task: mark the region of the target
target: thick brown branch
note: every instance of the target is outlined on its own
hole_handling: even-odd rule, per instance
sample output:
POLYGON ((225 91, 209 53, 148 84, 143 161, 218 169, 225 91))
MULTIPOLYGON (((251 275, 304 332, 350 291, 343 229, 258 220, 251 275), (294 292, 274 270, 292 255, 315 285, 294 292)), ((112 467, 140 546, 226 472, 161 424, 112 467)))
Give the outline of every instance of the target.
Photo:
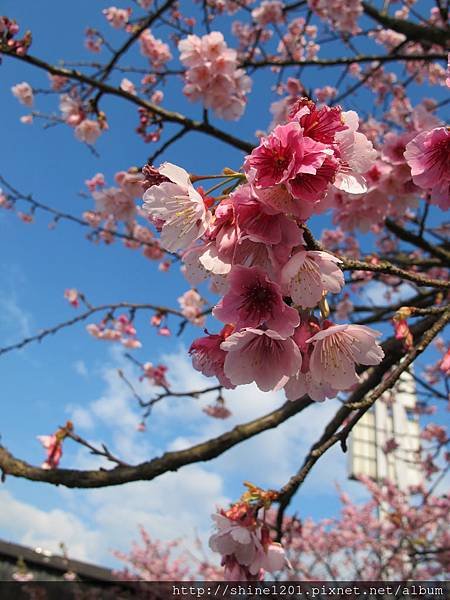
POLYGON ((296 402, 287 402, 280 408, 262 417, 235 427, 230 431, 222 435, 184 450, 173 452, 168 452, 159 457, 135 466, 124 467, 120 466, 110 470, 96 470, 84 471, 65 469, 47 470, 36 467, 16 458, 5 448, 0 445, 0 469, 3 473, 3 477, 8 475, 75 488, 92 488, 116 485, 141 480, 151 480, 166 472, 175 471, 186 465, 210 460, 215 458, 234 446, 262 432, 276 427, 313 403, 308 397, 296 402))
POLYGON ((402 34, 410 41, 421 42, 425 42, 428 44, 439 44, 445 48, 450 40, 450 31, 447 29, 441 29, 431 25, 424 26, 402 19, 391 17, 384 12, 380 12, 373 6, 366 2, 362 2, 364 13, 386 28, 402 34))
POLYGON ((400 239, 424 250, 444 262, 448 267, 450 264, 450 252, 443 247, 434 245, 430 243, 422 237, 417 235, 412 232, 405 229, 390 219, 386 219, 385 222, 386 227, 400 239))
POLYGON ((267 67, 292 67, 290 66, 303 67, 308 66, 327 67, 343 65, 350 65, 354 63, 370 63, 375 62, 382 63, 399 61, 400 62, 443 60, 447 61, 447 55, 443 53, 421 54, 413 54, 360 55, 352 57, 345 57, 321 59, 312 59, 299 61, 294 59, 272 59, 253 61, 244 61, 241 66, 245 68, 259 69, 267 67))
POLYGON ((434 287, 444 289, 450 289, 450 282, 448 281, 428 278, 420 274, 404 270, 386 261, 384 261, 374 264, 363 261, 348 259, 344 258, 342 267, 344 270, 355 271, 361 270, 366 271, 376 272, 399 277, 401 279, 410 281, 415 283, 419 286, 434 287))

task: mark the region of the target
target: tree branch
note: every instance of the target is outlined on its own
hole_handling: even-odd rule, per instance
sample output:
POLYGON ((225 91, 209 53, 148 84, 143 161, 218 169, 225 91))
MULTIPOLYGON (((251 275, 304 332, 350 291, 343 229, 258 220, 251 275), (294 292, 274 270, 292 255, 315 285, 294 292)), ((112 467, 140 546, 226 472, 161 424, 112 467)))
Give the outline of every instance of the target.
POLYGON ((186 465, 211 460, 243 441, 248 439, 262 432, 276 427, 293 416, 299 413, 313 403, 308 397, 296 402, 287 402, 280 408, 262 417, 235 427, 230 431, 217 437, 184 450, 173 452, 167 452, 161 456, 135 466, 118 466, 111 470, 88 470, 84 471, 67 469, 46 470, 29 464, 15 457, 4 447, 0 445, 0 469, 3 473, 3 479, 8 475, 74 488, 95 488, 115 485, 142 480, 150 481, 166 472, 175 471, 186 465))
POLYGON ((404 356, 402 344, 392 338, 383 344, 385 358, 377 367, 371 368, 369 374, 352 394, 349 399, 337 412, 328 424, 319 440, 312 446, 300 469, 279 492, 279 509, 277 515, 277 530, 279 540, 282 535, 282 527, 285 510, 314 465, 327 450, 339 441, 346 451, 346 440, 352 428, 383 393, 394 385, 400 376, 418 356, 422 353, 435 337, 450 321, 450 308, 439 318, 425 318, 410 329, 415 338, 423 336, 420 341, 406 355, 401 362, 387 378, 383 380, 384 374, 404 356), (337 431, 350 416, 355 409, 359 410, 347 423, 341 431, 337 431))
POLYGON ((120 309, 129 309, 134 312, 138 310, 152 310, 158 313, 169 314, 185 319, 183 312, 163 306, 148 303, 142 304, 135 304, 127 302, 121 302, 113 304, 105 304, 90 308, 86 311, 68 320, 46 329, 41 330, 38 334, 25 338, 19 342, 6 347, 0 348, 0 356, 13 350, 20 349, 33 342, 40 342, 49 335, 53 335, 61 330, 69 327, 80 322, 84 321, 91 316, 99 312, 106 311, 110 313, 120 309))
POLYGON ((368 63, 377 62, 382 63, 399 61, 403 62, 441 60, 447 61, 447 55, 443 53, 421 54, 413 54, 360 55, 352 57, 344 57, 325 59, 312 59, 299 61, 294 59, 271 59, 255 61, 244 61, 240 66, 246 68, 259 69, 269 67, 311 66, 326 67, 344 65, 350 65, 354 63, 368 63))
POLYGON ((1 52, 4 56, 8 56, 34 66, 54 75, 58 75, 87 84, 101 91, 105 94, 110 95, 117 96, 145 109, 149 112, 160 117, 163 121, 177 123, 192 131, 198 131, 206 134, 245 152, 251 152, 253 145, 230 134, 214 126, 208 122, 194 120, 179 113, 170 111, 118 88, 112 86, 88 76, 75 69, 68 69, 52 65, 40 59, 29 54, 23 55, 18 55, 14 52, 5 48, 1 48, 1 52))
POLYGON ((384 27, 405 35, 408 41, 423 42, 430 44, 438 44, 445 47, 450 40, 450 30, 441 29, 431 25, 423 26, 403 19, 399 19, 391 17, 384 12, 380 12, 373 6, 366 2, 362 2, 364 13, 380 24, 384 27))

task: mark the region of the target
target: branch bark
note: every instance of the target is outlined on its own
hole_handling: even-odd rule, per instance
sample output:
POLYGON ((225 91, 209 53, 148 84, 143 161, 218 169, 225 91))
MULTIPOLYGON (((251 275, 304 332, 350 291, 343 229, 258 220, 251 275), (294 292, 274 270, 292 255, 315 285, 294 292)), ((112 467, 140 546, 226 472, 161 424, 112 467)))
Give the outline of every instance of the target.
POLYGON ((373 5, 363 1, 362 5, 365 14, 384 27, 405 35, 408 41, 423 42, 430 44, 439 44, 445 48, 450 40, 450 33, 449 29, 441 29, 431 25, 426 26, 417 24, 406 20, 391 17, 385 12, 380 12, 373 5))
POLYGON ((162 474, 171 471, 176 471, 181 467, 186 465, 210 460, 215 458, 234 446, 262 432, 276 427, 293 416, 299 413, 313 403, 308 397, 296 402, 287 402, 280 408, 262 417, 235 427, 230 431, 217 437, 184 450, 173 452, 168 452, 159 457, 135 466, 119 466, 109 470, 88 470, 84 471, 67 469, 46 470, 32 465, 14 457, 6 448, 0 445, 0 469, 3 474, 3 481, 7 475, 74 488, 94 488, 117 485, 140 480, 150 481, 162 474))

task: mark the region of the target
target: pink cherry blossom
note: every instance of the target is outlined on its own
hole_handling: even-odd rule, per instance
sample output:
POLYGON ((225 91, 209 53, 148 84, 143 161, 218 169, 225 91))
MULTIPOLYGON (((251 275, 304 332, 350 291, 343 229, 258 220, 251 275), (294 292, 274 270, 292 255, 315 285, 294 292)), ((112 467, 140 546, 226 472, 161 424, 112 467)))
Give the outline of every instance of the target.
POLYGON ((80 124, 75 127, 75 136, 78 140, 86 143, 91 145, 95 143, 101 133, 101 129, 98 121, 89 119, 84 119, 80 124))
POLYGON ((278 0, 264 0, 257 8, 253 9, 251 14, 253 19, 260 25, 265 26, 271 23, 280 24, 278 23, 283 23, 284 19, 283 7, 283 3, 278 0))
POLYGON ((139 380, 147 379, 152 384, 168 388, 169 387, 168 383, 166 379, 167 367, 161 364, 154 366, 151 362, 147 362, 142 365, 143 373, 139 380))
POLYGON ((202 408, 202 411, 209 416, 214 418, 221 419, 226 419, 230 417, 232 413, 226 406, 223 399, 220 396, 219 399, 213 404, 208 405, 202 408))
POLYGON ((303 139, 302 132, 299 124, 293 122, 286 125, 278 125, 269 136, 262 138, 258 147, 254 149, 250 155, 246 158, 245 164, 245 168, 248 173, 251 169, 255 169, 254 181, 255 185, 261 187, 269 187, 286 181, 292 178, 297 174, 303 153, 302 143, 303 139))
MULTIPOLYGON (((297 198, 302 197, 303 188, 301 175, 315 175, 327 157, 333 154, 333 150, 322 143, 304 136, 300 124, 293 121, 285 125, 279 125, 269 136, 262 138, 260 144, 246 159, 244 166, 246 172, 250 174, 252 182, 258 187, 269 187, 285 182, 291 194, 297 198)), ((322 193, 322 185, 320 191, 322 193)))
POLYGON ((327 383, 321 379, 315 379, 310 372, 310 358, 313 350, 313 346, 308 340, 321 329, 315 319, 310 320, 302 322, 295 332, 293 338, 301 353, 302 359, 301 367, 297 373, 290 378, 284 388, 285 393, 288 400, 294 401, 308 395, 313 401, 322 401, 328 398, 332 398, 336 396, 338 392, 327 383))
POLYGON ((128 22, 131 13, 131 9, 120 9, 114 6, 110 6, 112 7, 107 8, 102 11, 105 17, 112 27, 116 29, 123 29, 128 22))
POLYGON ((301 98, 292 104, 289 113, 289 120, 298 122, 302 127, 304 135, 316 141, 326 144, 332 144, 335 140, 336 134, 347 129, 342 113, 342 109, 338 106, 333 107, 323 106, 319 108, 314 102, 306 98, 301 98))
POLYGON ((190 346, 189 353, 192 357, 193 367, 207 377, 216 376, 221 384, 226 388, 233 388, 235 387, 224 371, 224 363, 227 355, 224 349, 220 346, 224 342, 234 329, 231 325, 226 325, 219 334, 209 334, 205 337, 196 339, 190 346))
POLYGON ((60 437, 56 433, 51 435, 45 435, 37 436, 37 438, 40 442, 47 452, 47 456, 46 461, 42 464, 41 468, 49 470, 53 469, 58 467, 60 460, 62 456, 62 445, 60 437))
POLYGON ((361 380, 355 371, 355 364, 376 365, 380 363, 384 356, 383 350, 375 340, 382 334, 363 325, 344 325, 332 325, 312 336, 307 342, 315 344, 310 359, 310 370, 313 378, 319 381, 322 380, 337 390, 346 390, 361 380))
POLYGON ((279 286, 271 281, 262 269, 258 267, 235 266, 228 277, 229 290, 213 310, 213 316, 226 323, 233 323, 238 330, 244 327, 257 327, 264 324, 270 329, 276 331, 280 336, 287 337, 293 334, 295 328, 300 322, 298 312, 284 303, 279 286))
POLYGON ((342 270, 338 266, 342 261, 328 253, 319 251, 299 251, 291 258, 282 269, 282 285, 287 295, 290 295, 294 303, 305 308, 312 308, 318 304, 326 292, 339 293, 344 285, 344 278, 342 270))
POLYGON ((224 363, 224 373, 234 385, 244 384, 254 382, 263 391, 277 390, 283 387, 291 376, 295 374, 301 367, 301 354, 295 342, 290 338, 285 339, 276 332, 271 330, 263 330, 252 328, 246 328, 229 336, 219 347, 227 352, 224 363), (266 368, 270 363, 270 369, 266 368))
POLYGON ((377 151, 374 149, 372 144, 363 133, 357 131, 359 124, 359 120, 357 114, 353 111, 349 111, 342 114, 347 128, 343 131, 337 132, 335 137, 338 147, 341 164, 335 178, 334 186, 340 190, 354 194, 366 192, 367 188, 366 182, 363 176, 371 167, 377 155, 377 151))
POLYGON ((341 301, 336 304, 336 308, 335 315, 337 319, 342 320, 348 320, 351 312, 352 314, 354 307, 353 303, 350 299, 349 294, 346 293, 341 301))
POLYGON ((206 232, 212 214, 206 209, 202 196, 195 189, 190 181, 189 174, 183 169, 170 163, 164 163, 158 170, 159 174, 166 178, 161 184, 149 187, 143 196, 144 204, 142 210, 162 220, 161 243, 165 249, 173 252, 187 247, 206 232))
POLYGON ((225 579, 230 580, 237 580, 243 578, 243 580, 261 579, 266 571, 273 572, 281 570, 287 563, 284 551, 280 544, 271 541, 266 526, 258 524, 257 520, 253 517, 251 508, 236 504, 227 513, 211 515, 217 528, 217 533, 213 534, 209 541, 210 549, 223 555, 223 563, 225 567, 225 579))
POLYGON ((51 84, 51 88, 55 91, 59 91, 67 84, 68 80, 68 78, 64 76, 58 75, 53 75, 49 73, 48 76, 50 80, 51 84))
POLYGON ((97 212, 101 213, 104 218, 111 216, 115 219, 121 220, 128 222, 134 218, 136 211, 136 206, 133 198, 123 191, 117 188, 106 188, 98 191, 94 191, 92 195, 95 201, 97 212))
POLYGON ((116 173, 114 178, 116 182, 125 193, 134 198, 141 198, 143 193, 145 189, 144 184, 144 178, 142 174, 130 171, 120 171, 116 173))
POLYGON ((182 313, 189 321, 198 326, 203 327, 205 323, 205 316, 201 314, 204 308, 205 302, 198 292, 192 289, 187 291, 181 296, 178 299, 182 313))
POLYGON ((165 66, 166 63, 172 59, 172 55, 169 46, 161 40, 154 37, 150 30, 148 29, 142 32, 139 38, 141 54, 149 59, 150 62, 154 69, 160 69, 165 66))
POLYGON ((34 101, 33 90, 31 86, 26 82, 22 82, 13 86, 11 90, 14 96, 18 99, 20 103, 28 107, 32 108, 34 101))
POLYGON ((119 341, 121 338, 121 332, 113 329, 107 328, 103 326, 95 324, 89 324, 85 327, 89 334, 98 339, 110 341, 119 341))
POLYGON ((98 173, 95 175, 90 179, 85 180, 85 183, 88 188, 90 192, 94 192, 97 188, 102 188, 105 184, 105 179, 103 174, 102 173, 98 173))
POLYGON ((73 97, 68 94, 63 94, 60 99, 59 107, 65 121, 69 125, 74 127, 78 125, 83 121, 84 117, 84 113, 80 102, 77 98, 73 97))
POLYGON ((439 127, 430 131, 421 133, 408 143, 404 155, 407 162, 410 167, 414 183, 423 189, 429 191, 431 200, 445 211, 450 207, 450 133, 447 127, 439 127))
POLYGON ((180 60, 187 69, 185 73, 185 85, 183 91, 190 101, 202 101, 206 109, 210 108, 221 118, 229 120, 236 120, 241 116, 245 108, 246 100, 246 94, 251 90, 251 81, 243 69, 238 68, 237 54, 235 50, 229 49, 221 32, 214 31, 201 37, 190 35, 179 42, 180 60))
POLYGON ((126 78, 121 79, 120 87, 121 89, 126 92, 133 95, 136 95, 136 88, 133 82, 126 78))
POLYGON ((360 29, 357 23, 359 16, 363 13, 363 9, 361 0, 347 0, 344 2, 341 0, 308 0, 309 7, 323 19, 327 20, 333 28, 339 31, 352 34, 356 34, 360 29))
POLYGON ((64 298, 68 300, 68 301, 74 308, 78 308, 79 304, 79 294, 78 290, 72 288, 70 289, 66 289, 64 293, 64 298))

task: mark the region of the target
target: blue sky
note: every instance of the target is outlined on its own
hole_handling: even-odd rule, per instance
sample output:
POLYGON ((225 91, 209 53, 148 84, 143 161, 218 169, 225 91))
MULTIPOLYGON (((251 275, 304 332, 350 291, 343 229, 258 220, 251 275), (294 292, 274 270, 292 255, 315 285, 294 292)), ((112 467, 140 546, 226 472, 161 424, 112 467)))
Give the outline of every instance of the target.
MULTIPOLYGON (((299 465, 306 451, 337 407, 336 400, 312 408, 274 432, 270 432, 235 449, 213 463, 191 467, 149 483, 131 484, 121 488, 86 492, 70 490, 8 478, 0 490, 0 537, 56 551, 58 542, 65 541, 70 555, 108 565, 116 564, 110 549, 126 549, 137 534, 137 525, 143 523, 151 534, 163 538, 209 532, 208 516, 218 503, 237 498, 245 478, 263 486, 280 486, 299 465)), ((281 395, 262 394, 250 385, 229 397, 234 416, 226 423, 209 420, 191 399, 170 400, 156 408, 145 434, 134 431, 140 415, 134 402, 117 377, 117 368, 127 368, 131 377, 138 374, 124 359, 119 348, 91 339, 80 325, 21 351, 1 356, 0 368, 3 396, 0 408, 1 441, 17 455, 38 464, 43 456, 35 435, 50 433, 71 416, 81 436, 106 443, 128 460, 137 461, 212 436, 281 404, 281 395)), ((2 347, 75 314, 62 295, 68 286, 82 290, 93 304, 123 300, 176 306, 176 298, 189 287, 175 267, 169 275, 159 272, 156 264, 117 243, 109 247, 86 242, 83 229, 63 222, 49 232, 47 216, 39 213, 31 226, 4 211, 0 213, 0 337, 2 347)), ((23 192, 32 192, 36 199, 74 215, 92 207, 91 201, 80 196, 84 180, 101 170, 112 185, 114 172, 143 163, 153 150, 133 133, 137 123, 136 109, 105 97, 103 108, 109 117, 110 129, 96 144, 100 158, 74 139, 72 131, 63 125, 44 130, 38 120, 32 127, 20 124, 19 117, 27 112, 9 92, 11 86, 25 79, 38 88, 46 87, 46 74, 5 58, 0 68, 0 128, 3 148, 0 173, 23 192)), ((108 28, 100 12, 111 2, 82 0, 70 12, 66 3, 3 0, 2 11, 33 31, 32 53, 50 61, 93 59, 83 48, 83 30, 88 25, 102 27, 118 45, 122 35, 108 28)), ((138 331, 145 347, 134 355, 141 360, 164 361, 169 365, 174 389, 185 389, 210 383, 191 369, 185 350, 200 330, 189 326, 180 338, 162 338, 148 324, 149 313, 137 317, 138 331)), ((333 481, 346 481, 345 458, 336 448, 326 456, 292 505, 302 516, 328 517, 338 509, 333 481)), ((217 172, 225 166, 240 167, 242 154, 199 134, 192 134, 161 157, 194 172, 217 172)), ((266 128, 270 120, 266 91, 273 82, 261 73, 257 77, 244 120, 236 124, 226 124, 227 129, 251 141, 255 130, 266 128)), ((165 89, 168 107, 200 115, 200 106, 190 106, 181 94, 181 82, 174 80, 165 89)), ((67 443, 62 466, 88 467, 98 463, 84 450, 67 443)), ((57 111, 55 96, 39 96, 36 105, 43 112, 57 111)), ((308 75, 308 86, 315 87, 330 83, 324 71, 308 75)), ((345 486, 356 496, 363 494, 360 485, 348 482, 345 486)), ((316 232, 330 221, 325 216, 314 223, 316 232)), ((146 62, 132 54, 139 65, 146 62)))

